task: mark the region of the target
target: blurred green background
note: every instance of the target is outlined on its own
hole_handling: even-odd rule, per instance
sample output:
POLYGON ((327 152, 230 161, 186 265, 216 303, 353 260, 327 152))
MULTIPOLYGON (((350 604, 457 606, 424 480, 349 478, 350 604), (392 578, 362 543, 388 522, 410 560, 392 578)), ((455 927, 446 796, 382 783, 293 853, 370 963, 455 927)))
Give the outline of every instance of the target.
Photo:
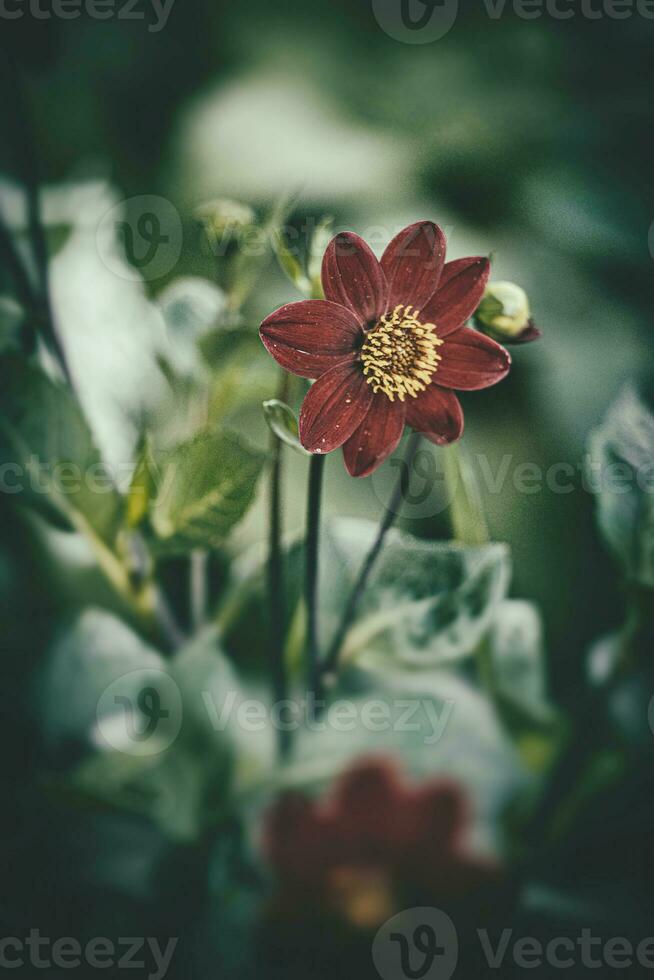
MULTIPOLYGON (((225 3, 178 0, 164 28, 153 34, 151 6, 140 4, 144 20, 36 20, 28 15, 4 24, 8 96, 17 67, 26 73, 42 182, 107 177, 125 198, 155 193, 171 200, 185 221, 184 250, 169 278, 185 273, 213 275, 213 267, 189 220, 194 206, 212 196, 232 196, 263 207, 283 193, 297 193, 296 223, 330 213, 338 226, 369 234, 378 250, 403 225, 421 217, 434 218, 447 230, 451 256, 493 252, 493 278, 512 279, 527 288, 544 340, 515 352, 516 368, 500 389, 465 397, 468 451, 489 456, 488 472, 499 473, 505 453, 511 456, 502 493, 484 492, 494 538, 510 542, 515 562, 514 593, 540 602, 547 626, 552 680, 561 697, 580 675, 582 654, 588 639, 616 619, 618 603, 610 564, 596 541, 590 494, 516 493, 514 471, 521 462, 581 464, 587 435, 625 379, 642 374, 647 366, 652 258, 648 249, 651 112, 647 81, 651 74, 651 23, 640 17, 556 20, 547 14, 525 21, 509 7, 495 20, 482 4, 461 5, 453 28, 441 39, 425 45, 400 43, 381 30, 370 4, 340 2, 225 3)), ((342 485, 347 511, 366 513, 379 505, 377 480, 352 487, 335 455, 329 462, 330 500, 342 485)), ((255 325, 273 306, 297 297, 282 277, 269 274, 248 302, 247 315, 255 325)), ((7 172, 21 169, 15 141, 8 139, 0 151, 7 172)), ((409 525, 416 534, 437 533, 424 515, 409 525)), ((20 123, 20 110, 11 99, 6 122, 20 123)), ((147 283, 154 295, 166 284, 162 279, 147 283)))
MULTIPOLYGON (((151 6, 140 4, 145 20, 36 20, 32 15, 1 23, 5 137, 0 142, 0 170, 20 178, 26 112, 31 116, 39 180, 46 184, 99 178, 109 180, 124 198, 157 194, 171 201, 182 216, 185 238, 180 262, 165 277, 146 284, 153 297, 178 274, 214 276, 214 264, 194 229, 193 208, 210 197, 235 197, 263 209, 285 192, 297 194, 294 223, 332 213, 336 224, 372 236, 377 249, 404 225, 423 217, 437 220, 448 233, 450 256, 493 253, 495 278, 515 280, 527 289, 543 340, 514 350, 515 370, 500 388, 465 397, 468 452, 496 473, 509 455, 507 482, 497 494, 482 486, 493 538, 509 542, 515 563, 512 593, 538 602, 544 615, 551 686, 559 703, 573 705, 589 641, 621 620, 622 601, 613 566, 597 537, 591 497, 577 476, 573 493, 518 493, 511 480, 519 463, 581 465, 589 433, 625 381, 648 374, 651 348, 651 142, 652 22, 640 18, 519 18, 508 5, 500 19, 490 18, 483 4, 462 4, 452 30, 431 45, 404 44, 382 31, 368 2, 176 0, 165 28, 153 34, 151 6), (19 77, 27 103, 14 98, 19 77)), ((60 601, 35 557, 31 533, 7 500, 0 499, 6 530, 2 547, 3 658, 0 691, 7 727, 5 776, 11 783, 39 757, 22 701, 23 683, 60 618, 60 601)), ((328 509, 367 515, 380 508, 391 476, 388 463, 376 478, 351 484, 336 453, 327 463, 328 509)), ((299 297, 272 264, 244 311, 253 327, 276 305, 299 297)), ((289 526, 301 526, 304 462, 296 459, 289 476, 289 526)), ((445 534, 443 509, 436 506, 405 521, 416 535, 445 534)), ((70 345, 81 349, 75 369, 84 374, 84 348, 90 356, 82 307, 70 345)), ((267 439, 263 419, 255 411, 239 420, 256 442, 267 439)), ((242 533, 243 542, 262 533, 262 511, 253 510, 242 533)), ((109 382, 119 389, 124 377, 119 359, 109 382)), ((18 836, 26 814, 19 805, 13 830, 18 836)), ((24 806, 28 812, 35 800, 26 788, 24 806)))

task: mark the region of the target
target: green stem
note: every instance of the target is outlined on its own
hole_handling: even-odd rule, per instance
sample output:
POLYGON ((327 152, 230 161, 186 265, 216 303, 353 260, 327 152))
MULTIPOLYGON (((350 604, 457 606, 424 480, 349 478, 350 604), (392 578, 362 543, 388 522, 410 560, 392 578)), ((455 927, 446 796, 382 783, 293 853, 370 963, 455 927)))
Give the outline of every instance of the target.
POLYGON ((305 553, 305 597, 307 612, 307 632, 306 641, 308 690, 315 703, 321 698, 321 677, 318 633, 318 598, 317 593, 320 522, 320 515, 325 457, 321 454, 316 454, 311 457, 309 475, 307 521, 305 553))
POLYGON ((488 527, 484 514, 483 506, 476 479, 469 460, 461 446, 456 443, 443 449, 444 470, 450 504, 450 517, 453 539, 465 545, 485 545, 490 540, 488 527))
MULTIPOLYGON (((272 464, 270 478, 269 517, 269 548, 267 570, 270 624, 269 629, 269 659, 274 703, 285 701, 288 696, 288 683, 285 659, 285 622, 286 618, 284 578, 284 567, 282 547, 282 498, 283 452, 282 441, 271 432, 271 446, 272 464)), ((288 757, 291 749, 291 733, 279 730, 277 734, 278 740, 277 746, 279 758, 283 760, 288 757)), ((280 381, 278 396, 280 400, 285 401, 288 395, 289 376, 284 372, 280 381)))
POLYGON ((360 602, 363 596, 371 573, 383 546, 387 533, 395 522, 408 489, 413 460, 418 449, 421 437, 419 433, 413 432, 409 439, 400 474, 389 502, 382 517, 375 540, 363 563, 361 570, 349 597, 338 628, 335 634, 322 668, 323 676, 332 674, 337 670, 344 642, 355 616, 360 602))
POLYGON ((196 549, 190 554, 189 573, 190 581, 189 585, 190 591, 190 615, 191 627, 193 631, 198 631, 204 626, 207 620, 207 611, 209 602, 208 589, 208 562, 209 556, 207 551, 202 549, 196 549))
MULTIPOLYGON (((476 478, 469 460, 460 444, 456 443, 443 449, 444 471, 448 498, 450 502, 449 512, 453 539, 461 544, 469 546, 480 546, 488 543, 490 539, 489 531, 476 478)), ((492 656, 485 639, 478 644, 476 655, 478 676, 482 686, 495 707, 498 718, 502 719, 502 713, 497 700, 497 687, 494 675, 492 656)))

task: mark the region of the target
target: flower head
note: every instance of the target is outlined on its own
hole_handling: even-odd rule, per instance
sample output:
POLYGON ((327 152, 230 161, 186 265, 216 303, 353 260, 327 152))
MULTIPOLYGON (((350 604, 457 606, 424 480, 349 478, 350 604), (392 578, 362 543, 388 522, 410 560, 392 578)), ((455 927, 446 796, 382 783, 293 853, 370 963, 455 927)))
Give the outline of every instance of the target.
POLYGON ((482 301, 474 316, 475 324, 480 330, 505 343, 525 343, 538 339, 541 335, 531 316, 529 301, 527 294, 521 287, 511 282, 500 281, 487 285, 482 301))
POLYGON ((456 441, 463 433, 463 412, 454 390, 477 390, 495 384, 507 375, 511 357, 498 343, 465 325, 479 305, 489 276, 489 261, 483 257, 463 258, 445 264, 446 241, 442 230, 432 222, 424 221, 407 227, 392 240, 379 261, 361 237, 348 232, 337 235, 329 244, 322 263, 323 299, 287 304, 265 319, 259 331, 264 345, 281 366, 299 376, 316 379, 304 400, 299 421, 301 443, 311 453, 326 453, 342 446, 347 472, 356 477, 368 476, 393 452, 399 442, 406 423, 438 445, 456 441))
POLYGON ((280 888, 280 905, 293 915, 318 911, 360 928, 375 927, 396 910, 404 900, 424 898, 441 906, 456 904, 498 879, 498 868, 489 861, 470 856, 465 845, 468 815, 462 791, 451 780, 436 780, 413 786, 405 784, 393 764, 383 759, 368 759, 355 764, 344 774, 331 796, 314 802, 296 794, 283 796, 269 814, 264 843, 266 853, 280 888))

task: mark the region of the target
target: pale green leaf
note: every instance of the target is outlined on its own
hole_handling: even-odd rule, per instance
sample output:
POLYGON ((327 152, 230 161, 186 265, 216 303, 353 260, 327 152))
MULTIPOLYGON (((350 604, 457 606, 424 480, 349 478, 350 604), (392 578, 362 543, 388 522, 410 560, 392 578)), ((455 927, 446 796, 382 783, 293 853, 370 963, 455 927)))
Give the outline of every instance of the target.
POLYGON ((150 437, 146 434, 141 445, 136 466, 128 492, 126 506, 126 519, 129 526, 133 528, 138 527, 146 517, 152 500, 156 497, 157 489, 160 483, 160 477, 150 437))
POLYGON ((603 422, 590 437, 587 473, 590 485, 596 494, 598 520, 601 531, 607 543, 622 564, 628 578, 645 587, 654 587, 654 415, 630 385, 625 389, 609 410, 603 422))

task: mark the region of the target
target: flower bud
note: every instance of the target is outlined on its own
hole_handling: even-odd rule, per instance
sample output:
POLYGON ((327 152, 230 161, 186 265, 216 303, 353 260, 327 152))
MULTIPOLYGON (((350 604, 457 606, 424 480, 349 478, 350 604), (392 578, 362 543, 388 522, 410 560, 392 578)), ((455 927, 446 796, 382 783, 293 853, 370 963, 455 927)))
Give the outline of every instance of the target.
POLYGON ((231 199, 213 199, 198 206, 195 211, 195 217, 203 226, 211 242, 215 242, 232 237, 255 224, 256 220, 255 211, 248 205, 231 199))
POLYGON ((522 343, 534 340, 541 336, 540 331, 535 326, 531 317, 529 302, 526 292, 519 286, 511 282, 502 281, 488 284, 481 303, 474 316, 476 325, 480 330, 505 343, 522 343))

